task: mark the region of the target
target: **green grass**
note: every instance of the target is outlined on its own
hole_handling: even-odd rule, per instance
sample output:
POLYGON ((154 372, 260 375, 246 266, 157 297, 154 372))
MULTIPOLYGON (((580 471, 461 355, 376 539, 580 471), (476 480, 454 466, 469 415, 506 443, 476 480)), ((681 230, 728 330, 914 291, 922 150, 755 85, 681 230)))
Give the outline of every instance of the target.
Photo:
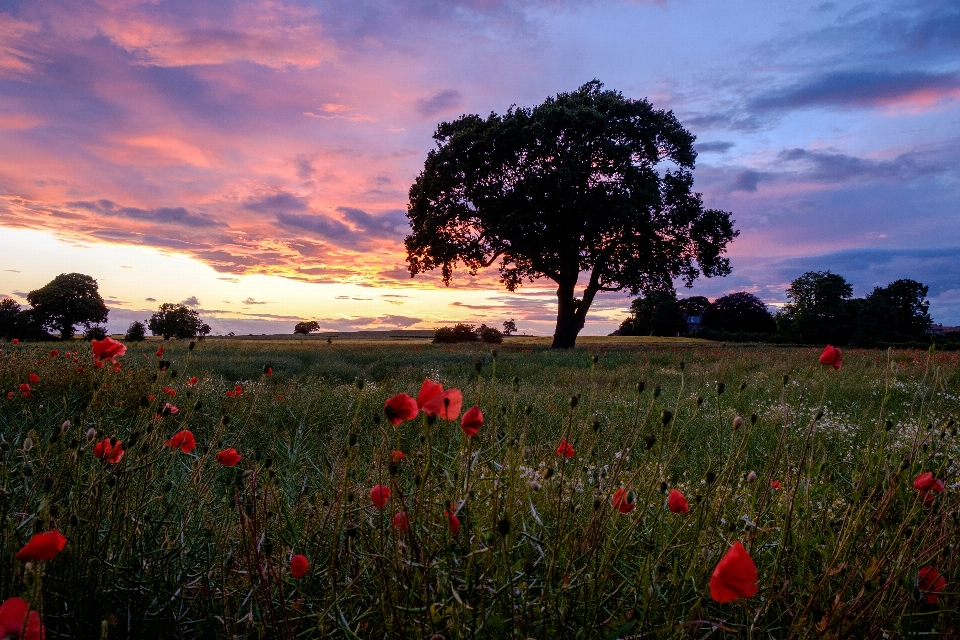
POLYGON ((166 343, 167 371, 158 371, 157 342, 130 345, 121 371, 93 368, 88 343, 74 343, 80 362, 45 355, 62 344, 5 346, 0 356, 0 388, 15 395, 0 398, 0 510, 4 518, 0 597, 23 596, 40 611, 50 637, 270 637, 546 637, 782 638, 955 637, 959 634, 955 417, 960 413, 960 358, 957 353, 846 351, 841 371, 823 368, 814 349, 722 346, 705 342, 584 341, 577 350, 553 352, 537 341, 507 341, 495 357, 485 346, 390 342, 207 340, 190 352, 186 343, 166 343), (470 442, 455 423, 417 419, 393 428, 381 419, 384 400, 400 392, 415 396, 425 376, 462 390, 465 409, 478 403, 487 423, 470 442), (735 539, 744 542, 759 571, 759 594, 727 604, 713 602, 708 586, 713 568, 735 539), (24 564, 13 557, 33 532, 57 528, 69 541, 53 560, 24 564), (949 583, 932 604, 916 590, 917 570, 933 564, 949 583), (933 471, 948 487, 927 509, 912 481, 922 471, 933 471), (112 466, 93 456, 93 443, 113 436, 127 445, 123 460, 112 466), (189 455, 163 446, 168 437, 186 427, 200 445, 189 455), (622 486, 635 492, 637 509, 622 515, 611 506, 611 495, 622 486), (665 490, 680 489, 692 507, 686 516, 667 511, 665 490), (368 491, 378 483, 394 490, 385 511, 373 508, 368 491), (234 446, 245 456, 235 469, 218 466, 215 453, 234 446), (311 568, 301 580, 289 575, 289 557, 306 554, 311 568), (463 529, 451 537, 443 513, 451 501, 457 506, 463 529), (410 531, 394 531, 390 518, 401 509, 410 514, 410 531), (554 453, 563 437, 573 443, 577 455, 567 462, 554 453), (32 372, 40 377, 28 399, 15 390, 32 372), (181 409, 177 415, 157 415, 167 401, 181 409), (390 475, 393 449, 407 456, 390 475), (242 396, 225 396, 240 383, 242 396))

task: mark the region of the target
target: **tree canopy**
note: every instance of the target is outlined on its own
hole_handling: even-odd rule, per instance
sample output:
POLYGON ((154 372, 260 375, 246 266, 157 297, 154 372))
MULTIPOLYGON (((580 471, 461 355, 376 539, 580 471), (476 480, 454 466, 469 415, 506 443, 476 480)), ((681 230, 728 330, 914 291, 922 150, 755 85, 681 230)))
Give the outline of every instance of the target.
POLYGON ((816 343, 846 344, 849 338, 856 311, 847 301, 852 297, 852 287, 843 277, 828 271, 822 272, 806 272, 794 280, 786 292, 786 297, 790 300, 776 316, 776 320, 778 331, 793 341, 803 343, 816 343))
POLYGON ((777 327, 773 317, 759 298, 748 292, 736 292, 718 298, 706 308, 703 314, 702 323, 713 330, 731 332, 767 333, 775 332, 777 327))
POLYGON ((77 273, 59 275, 41 288, 28 293, 27 299, 33 308, 32 313, 35 321, 45 328, 59 333, 63 339, 72 339, 75 325, 82 324, 88 327, 107 321, 108 309, 99 293, 97 281, 90 276, 77 273))
POLYGON ((182 304, 163 303, 148 321, 147 326, 154 336, 161 335, 165 340, 174 337, 182 339, 191 338, 199 335, 204 336, 209 333, 210 328, 200 320, 198 312, 182 304))
POLYGON ((526 281, 548 278, 557 284, 558 312, 553 347, 572 348, 596 294, 602 291, 649 291, 671 289, 676 277, 690 284, 698 277, 729 274, 729 262, 721 256, 735 235, 729 213, 703 207, 701 196, 693 191, 694 136, 683 128, 671 111, 655 110, 648 101, 628 99, 593 80, 572 93, 562 93, 533 108, 510 108, 504 115, 467 115, 439 125, 434 137, 438 147, 429 153, 423 170, 411 188, 407 214, 413 231, 405 240, 410 276, 440 268, 444 283, 450 284, 455 269, 461 264, 472 274, 499 261, 500 282, 511 292, 526 281), (575 292, 582 273, 587 281, 580 298, 575 292))

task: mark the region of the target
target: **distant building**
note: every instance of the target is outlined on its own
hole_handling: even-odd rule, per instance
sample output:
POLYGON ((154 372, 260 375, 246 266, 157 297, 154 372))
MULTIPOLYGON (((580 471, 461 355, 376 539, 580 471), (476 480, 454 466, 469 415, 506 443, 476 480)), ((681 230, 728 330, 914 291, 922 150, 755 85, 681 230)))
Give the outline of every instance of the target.
POLYGON ((694 316, 684 315, 687 327, 687 333, 698 333, 701 327, 702 315, 698 315, 694 316))
POLYGON ((947 333, 954 332, 960 332, 960 326, 945 326, 941 324, 932 324, 927 331, 928 333, 936 335, 943 335, 947 333))

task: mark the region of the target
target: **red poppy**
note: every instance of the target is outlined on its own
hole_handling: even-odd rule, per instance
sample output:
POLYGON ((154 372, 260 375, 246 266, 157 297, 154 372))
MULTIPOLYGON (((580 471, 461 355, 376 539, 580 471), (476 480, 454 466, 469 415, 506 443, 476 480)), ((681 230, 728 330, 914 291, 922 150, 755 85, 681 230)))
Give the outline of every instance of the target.
POLYGON ((370 494, 371 499, 375 507, 382 509, 386 506, 391 494, 391 490, 386 485, 376 485, 371 489, 370 494))
POLYGON ((628 514, 636 508, 636 502, 632 491, 628 491, 623 488, 619 488, 614 494, 612 501, 613 506, 622 514, 628 514))
POLYGON ((239 396, 243 394, 243 389, 241 385, 237 384, 234 390, 234 394, 235 396, 239 396))
POLYGON ((685 514, 689 512, 689 506, 688 502, 681 492, 671 488, 668 499, 668 507, 671 512, 685 514))
POLYGON ((233 392, 231 391, 227 391, 226 393, 226 397, 233 397, 233 392))
POLYGON ((397 450, 393 450, 391 454, 391 458, 394 463, 398 463, 403 460, 405 456, 402 451, 397 450))
POLYGON ((20 640, 42 640, 45 636, 45 628, 41 623, 38 611, 30 611, 28 603, 20 597, 12 597, 0 604, 0 637, 7 638, 11 637, 20 640))
POLYGON ((94 357, 96 361, 109 360, 113 362, 115 357, 124 355, 126 351, 126 345, 107 336, 102 340, 92 340, 91 343, 94 357))
POLYGON ((35 373, 30 373, 28 376, 28 380, 31 384, 35 384, 39 382, 40 380, 39 376, 35 373))
POLYGON ((933 472, 926 472, 917 476, 914 481, 914 487, 922 493, 924 507, 929 508, 933 506, 937 492, 942 494, 945 490, 945 485, 942 479, 935 478, 933 472))
POLYGON ((394 427, 405 421, 415 418, 419 412, 419 408, 416 401, 406 393, 402 393, 388 399, 384 405, 384 411, 388 420, 394 427))
POLYGON ((177 392, 175 389, 169 387, 163 386, 162 389, 167 395, 171 397, 175 397, 177 392))
POLYGON ((449 389, 432 398, 421 407, 423 411, 429 415, 435 415, 445 420, 450 421, 456 420, 460 415, 462 407, 462 393, 457 389, 449 389))
POLYGON ((930 565, 922 568, 918 571, 917 588, 925 597, 928 602, 932 603, 936 603, 940 593, 948 582, 938 572, 935 566, 930 565))
POLYGON ((198 381, 198 377, 193 377, 188 380, 187 384, 188 386, 192 386, 196 385, 198 381))
POLYGON ((267 367, 266 372, 265 370, 266 375, 271 376, 273 375, 273 371, 272 367, 267 367))
POLYGON ((7 392, 6 396, 8 400, 12 400, 13 399, 15 394, 14 393, 13 391, 8 391, 10 392, 7 392))
POLYGON ((293 577, 298 579, 302 577, 307 573, 309 566, 308 559, 303 555, 297 554, 292 557, 290 563, 290 572, 293 577))
POLYGON ((771 483, 771 487, 776 490, 781 490, 782 486, 780 482, 774 479, 771 483))
POLYGON ((392 523, 393 528, 399 531, 407 531, 409 528, 409 518, 406 512, 398 512, 393 516, 392 523))
POLYGON ((93 453, 95 457, 103 460, 111 464, 116 464, 123 458, 124 452, 122 445, 122 441, 118 440, 115 445, 111 445, 110 438, 105 438, 104 440, 95 444, 93 453))
POLYGON ((714 570, 709 583, 711 598, 720 603, 726 603, 741 598, 748 598, 753 596, 758 592, 756 566, 743 546, 739 541, 735 541, 731 547, 720 561, 714 570))
POLYGON ((429 379, 425 379, 419 392, 416 400, 418 407, 422 409, 427 402, 432 399, 441 395, 443 391, 442 385, 429 379))
POLYGON ((51 559, 59 552, 63 549, 67 541, 66 537, 56 530, 52 530, 47 532, 34 534, 30 540, 16 555, 17 559, 22 561, 45 560, 51 559))
POLYGON ((478 406, 474 406, 465 412, 461 420, 461 428, 467 438, 471 438, 477 435, 484 422, 484 417, 478 406))
POLYGON ((162 358, 164 353, 164 347, 162 346, 161 345, 155 353, 155 357, 162 358))
POLYGON ((17 345, 19 344, 19 340, 15 338, 11 340, 13 345, 17 345))
POLYGON ((165 403, 164 408, 166 410, 168 410, 171 415, 175 415, 179 413, 180 409, 177 407, 169 403, 165 403))
POLYGON ((24 383, 19 386, 20 392, 23 397, 31 397, 31 388, 29 384, 24 383))
POLYGON ((190 430, 182 430, 170 438, 165 444, 169 447, 179 449, 184 453, 190 454, 196 447, 196 441, 194 436, 190 430))
POLYGON ((277 394, 276 397, 278 400, 282 400, 283 399, 283 395, 281 394, 277 394))
POLYGON ((49 352, 49 356, 52 357, 57 357, 60 355, 58 350, 54 349, 49 352))
POLYGON ((836 370, 840 369, 842 365, 842 358, 840 350, 828 344, 825 348, 820 357, 819 362, 826 365, 831 366, 836 370))
POLYGON ((448 521, 448 525, 452 536, 456 537, 458 535, 460 528, 460 521, 458 517, 454 512, 449 510, 446 510, 443 512, 448 521))
POLYGON ((94 364, 95 369, 99 369, 103 367, 105 363, 101 360, 96 360, 94 364))
POLYGON ((150 402, 152 402, 156 400, 156 396, 150 394, 146 396, 150 402))
POLYGON ((570 443, 565 440, 562 440, 559 445, 556 451, 556 455, 569 459, 574 457, 575 453, 574 447, 570 443))
POLYGON ((224 450, 223 450, 216 454, 216 459, 223 467, 234 467, 243 457, 237 452, 235 448, 229 448, 224 450))

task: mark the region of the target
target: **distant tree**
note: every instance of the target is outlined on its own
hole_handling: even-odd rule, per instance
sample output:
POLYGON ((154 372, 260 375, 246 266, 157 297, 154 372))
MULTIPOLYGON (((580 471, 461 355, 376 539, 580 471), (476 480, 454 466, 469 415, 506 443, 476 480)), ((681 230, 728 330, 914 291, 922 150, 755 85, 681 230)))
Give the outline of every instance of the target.
POLYGON ((504 334, 499 330, 493 327, 489 327, 482 323, 476 332, 478 339, 484 343, 498 344, 502 343, 504 334))
POLYGON ((124 340, 127 342, 139 342, 145 340, 146 330, 146 325, 142 322, 136 321, 130 324, 125 335, 124 340))
POLYGON ((299 334, 306 335, 313 332, 319 331, 320 327, 319 323, 316 321, 303 321, 296 324, 294 329, 294 333, 299 334))
POLYGON ((632 336, 637 335, 634 326, 634 317, 632 316, 625 318, 616 330, 609 335, 613 336, 632 336))
POLYGON ((710 304, 710 302, 708 298, 704 296, 693 296, 688 298, 678 299, 678 305, 682 313, 687 316, 702 316, 704 312, 710 304))
POLYGON ((197 336, 202 325, 198 312, 182 304, 163 303, 148 321, 148 327, 153 335, 160 335, 166 340, 172 337, 184 339, 197 336))
POLYGON ((694 136, 683 128, 672 112, 656 110, 645 100, 627 99, 594 80, 569 93, 562 93, 533 108, 511 108, 503 115, 466 115, 453 122, 440 123, 434 136, 437 147, 428 154, 424 167, 410 191, 407 215, 413 231, 405 240, 410 275, 440 268, 444 283, 449 284, 454 270, 461 262, 471 274, 498 262, 501 282, 512 292, 525 281, 547 278, 557 283, 558 313, 552 348, 572 348, 598 292, 626 290, 636 293, 666 288, 678 277, 691 284, 697 277, 729 274, 729 261, 721 256, 736 234, 728 212, 704 208, 700 194, 693 191, 694 136), (586 284, 580 297, 576 296, 578 280, 586 273, 586 284))
POLYGON ((806 272, 792 282, 786 293, 789 301, 775 317, 778 331, 789 339, 799 343, 817 344, 821 343, 844 344, 848 342, 853 329, 857 303, 850 303, 853 288, 841 275, 827 272, 806 272))
POLYGON ((632 302, 631 309, 633 315, 634 335, 673 336, 686 333, 686 322, 683 316, 674 292, 670 291, 653 291, 644 296, 639 297, 632 302))
POLYGON ((197 330, 197 336, 201 341, 211 333, 212 329, 207 323, 202 322, 197 330))
POLYGON ((720 297, 707 307, 703 314, 702 324, 716 331, 762 333, 772 333, 776 331, 777 327, 773 317, 760 299, 748 292, 737 292, 720 297))
POLYGON ((517 332, 517 327, 514 319, 510 319, 503 322, 503 335, 509 336, 517 332))
POLYGON ((103 340, 108 334, 106 328, 101 325, 87 325, 84 334, 84 340, 90 341, 95 340, 103 340))
POLYGON ((22 331, 25 319, 21 305, 11 298, 5 298, 0 301, 0 338, 7 340, 11 340, 15 338, 21 338, 22 331))
POLYGON ((472 342, 476 342, 480 339, 473 325, 468 325, 459 323, 451 327, 443 327, 436 329, 433 341, 435 343, 449 343, 472 342))
POLYGON ((62 339, 72 339, 75 327, 78 323, 90 326, 107 321, 108 309, 99 293, 96 280, 89 276, 77 273, 59 275, 43 287, 28 293, 27 300, 34 307, 32 311, 35 321, 44 327, 59 333, 62 339))
POLYGON ((882 287, 876 287, 866 298, 862 310, 858 315, 857 330, 880 340, 888 342, 903 342, 923 339, 932 322, 929 312, 929 303, 925 299, 930 288, 912 279, 901 279, 882 287))

